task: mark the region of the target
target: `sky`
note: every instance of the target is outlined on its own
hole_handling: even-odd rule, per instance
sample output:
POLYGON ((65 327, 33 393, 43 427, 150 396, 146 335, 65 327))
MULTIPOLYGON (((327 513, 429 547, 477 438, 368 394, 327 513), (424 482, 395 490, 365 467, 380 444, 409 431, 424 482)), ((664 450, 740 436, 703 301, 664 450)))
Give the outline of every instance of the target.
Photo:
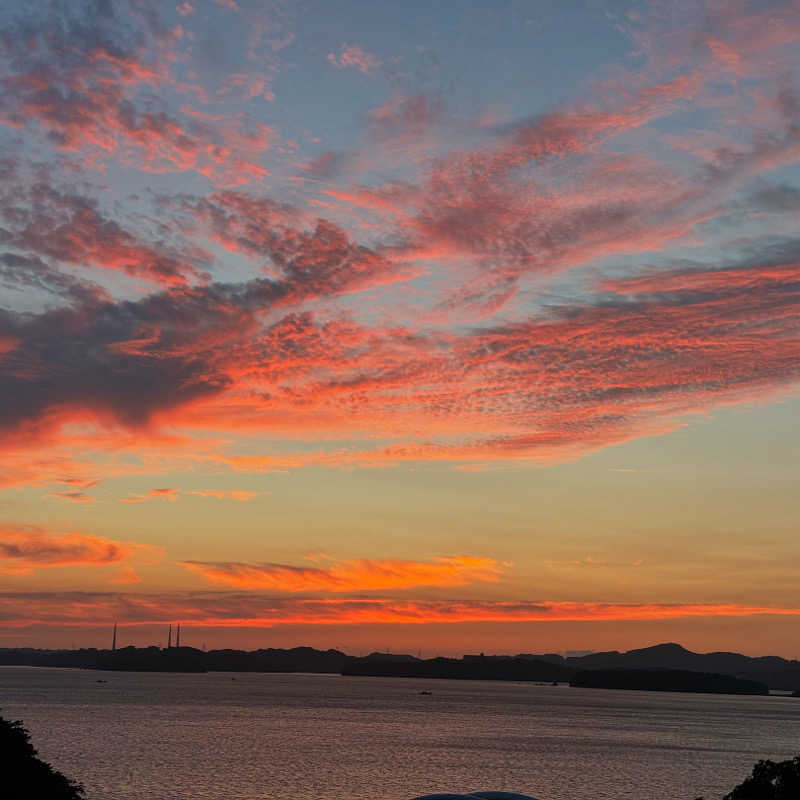
POLYGON ((247 648, 305 645, 437 655, 627 649, 675 640, 690 648, 800 657, 800 395, 800 2, 457 0, 451 3, 282 0, 25 0, 0 8, 0 646, 109 646, 115 621, 120 645, 165 643, 168 624, 181 622, 184 645, 247 648))

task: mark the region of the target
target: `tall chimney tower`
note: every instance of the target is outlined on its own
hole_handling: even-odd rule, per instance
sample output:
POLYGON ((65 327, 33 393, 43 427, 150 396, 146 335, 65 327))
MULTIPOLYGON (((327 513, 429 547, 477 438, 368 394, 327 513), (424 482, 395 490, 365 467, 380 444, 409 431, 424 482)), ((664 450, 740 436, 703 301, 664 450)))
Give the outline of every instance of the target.
POLYGON ((115 622, 113 627, 112 646, 112 652, 115 652, 116 648, 117 632, 117 623, 115 622))
POLYGON ((176 647, 180 649, 180 632, 181 628, 180 623, 178 623, 177 628, 176 643, 176 647))
POLYGON ((168 640, 167 649, 171 649, 172 645, 172 624, 169 625, 168 640))

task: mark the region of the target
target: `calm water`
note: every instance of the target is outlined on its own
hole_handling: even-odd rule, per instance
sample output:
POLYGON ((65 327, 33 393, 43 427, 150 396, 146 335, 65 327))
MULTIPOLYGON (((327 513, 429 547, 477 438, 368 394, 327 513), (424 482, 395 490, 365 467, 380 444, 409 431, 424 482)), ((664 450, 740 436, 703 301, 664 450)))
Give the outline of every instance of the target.
POLYGON ((716 800, 740 781, 758 758, 782 759, 800 753, 800 701, 779 697, 736 697, 607 691, 504 683, 411 680, 330 676, 210 673, 201 675, 106 673, 76 670, 0 667, 0 714, 24 720, 42 757, 86 785, 88 800, 388 800, 404 800, 426 792, 492 789, 529 793, 542 800, 692 800, 699 795, 716 800))

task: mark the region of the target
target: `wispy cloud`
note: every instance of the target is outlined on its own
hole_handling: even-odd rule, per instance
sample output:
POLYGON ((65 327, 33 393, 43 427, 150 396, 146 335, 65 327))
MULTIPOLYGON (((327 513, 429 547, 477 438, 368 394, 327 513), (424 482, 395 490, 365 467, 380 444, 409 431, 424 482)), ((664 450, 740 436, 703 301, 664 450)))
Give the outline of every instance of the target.
POLYGON ((80 491, 65 491, 63 492, 53 492, 46 495, 49 497, 80 503, 95 502, 95 497, 80 491))
POLYGON ((343 44, 338 55, 332 52, 328 54, 327 60, 338 68, 343 68, 352 67, 357 69, 366 74, 374 71, 381 65, 381 61, 375 56, 358 45, 343 44))
POLYGON ((294 597, 278 598, 248 593, 223 592, 171 594, 135 593, 49 592, 18 593, 0 592, 0 612, 7 627, 24 627, 38 624, 77 626, 107 625, 116 621, 132 624, 155 624, 181 619, 183 624, 213 627, 271 627, 289 625, 447 624, 473 622, 512 622, 653 620, 728 617, 780 616, 800 616, 800 608, 738 604, 557 602, 400 601, 377 597, 342 597, 318 599, 294 597))
POLYGON ((572 560, 568 562, 560 562, 578 566, 614 568, 640 567, 645 563, 644 559, 637 559, 633 561, 618 561, 594 557, 589 555, 582 559, 572 560))
POLYGON ((133 566, 129 565, 123 565, 116 576, 109 579, 108 583, 122 585, 129 585, 141 583, 142 579, 138 574, 133 566))
POLYGON ((344 592, 399 589, 421 586, 461 586, 474 582, 494 582, 499 580, 503 570, 502 565, 490 558, 462 556, 439 557, 433 561, 361 559, 335 563, 324 569, 273 563, 255 564, 235 562, 217 562, 183 561, 182 566, 214 582, 250 589, 273 589, 290 592, 326 591, 331 592, 344 592))
POLYGON ((181 490, 174 488, 156 488, 148 491, 142 494, 138 494, 122 498, 122 502, 133 503, 142 502, 155 499, 173 501, 177 500, 181 490))
POLYGON ((243 490, 192 490, 185 493, 201 497, 217 499, 229 499, 240 502, 246 502, 258 497, 262 493, 243 490))

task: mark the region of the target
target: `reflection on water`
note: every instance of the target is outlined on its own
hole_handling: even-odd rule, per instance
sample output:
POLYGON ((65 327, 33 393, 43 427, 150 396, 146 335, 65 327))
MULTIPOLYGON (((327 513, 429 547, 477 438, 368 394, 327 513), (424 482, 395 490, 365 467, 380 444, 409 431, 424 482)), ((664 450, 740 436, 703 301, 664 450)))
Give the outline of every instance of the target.
POLYGON ((199 675, 114 673, 0 666, 0 714, 24 720, 42 757, 86 785, 88 800, 399 800, 436 792, 466 793, 480 789, 515 791, 545 800, 692 800, 699 795, 716 800, 741 780, 759 758, 784 759, 800 753, 800 701, 789 698, 639 693, 471 681, 437 681, 309 675, 208 673, 199 675))

